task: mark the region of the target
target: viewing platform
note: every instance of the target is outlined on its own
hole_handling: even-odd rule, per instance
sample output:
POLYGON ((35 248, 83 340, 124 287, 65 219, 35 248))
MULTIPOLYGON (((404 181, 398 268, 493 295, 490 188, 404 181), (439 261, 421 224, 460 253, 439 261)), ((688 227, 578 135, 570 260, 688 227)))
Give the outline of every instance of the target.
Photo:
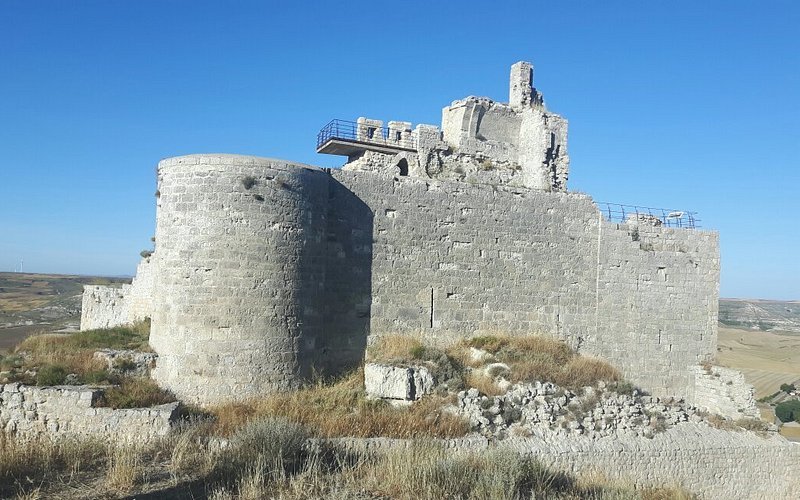
POLYGON ((398 122, 390 121, 388 126, 384 127, 382 121, 363 118, 359 118, 357 122, 334 119, 321 129, 317 137, 316 151, 319 153, 348 156, 353 156, 366 150, 389 154, 393 154, 403 151, 416 151, 416 138, 408 122, 398 122))

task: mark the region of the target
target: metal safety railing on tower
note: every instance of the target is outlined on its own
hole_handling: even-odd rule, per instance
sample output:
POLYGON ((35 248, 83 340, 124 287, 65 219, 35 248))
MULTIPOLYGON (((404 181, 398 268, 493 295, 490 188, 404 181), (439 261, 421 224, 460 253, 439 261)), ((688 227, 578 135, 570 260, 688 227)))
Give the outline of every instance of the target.
POLYGON ((331 140, 338 140, 369 144, 376 144, 390 147, 413 150, 416 146, 415 138, 411 132, 393 129, 389 127, 379 127, 368 124, 337 119, 333 119, 319 131, 317 138, 317 150, 331 140))
POLYGON ((606 220, 611 222, 624 223, 638 222, 638 223, 677 228, 696 229, 700 227, 696 212, 658 208, 654 208, 603 202, 596 202, 606 220))

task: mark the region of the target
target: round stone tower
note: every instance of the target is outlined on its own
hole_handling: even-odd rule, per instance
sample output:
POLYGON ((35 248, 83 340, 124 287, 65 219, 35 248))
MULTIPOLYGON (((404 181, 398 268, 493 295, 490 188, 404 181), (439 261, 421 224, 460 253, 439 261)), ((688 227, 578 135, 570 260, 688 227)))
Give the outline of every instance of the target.
POLYGON ((152 316, 150 343, 160 356, 152 377, 185 401, 200 404, 213 404, 296 387, 310 369, 316 339, 322 326, 321 288, 324 284, 324 254, 328 176, 322 169, 278 160, 245 156, 212 154, 177 157, 163 160, 158 166, 155 293, 157 298, 152 316))

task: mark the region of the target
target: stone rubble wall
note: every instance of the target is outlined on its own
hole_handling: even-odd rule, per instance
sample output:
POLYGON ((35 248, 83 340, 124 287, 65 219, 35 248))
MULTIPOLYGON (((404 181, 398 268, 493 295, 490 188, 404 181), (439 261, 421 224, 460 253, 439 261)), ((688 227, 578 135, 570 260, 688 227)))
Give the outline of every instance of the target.
POLYGON ((94 406, 103 390, 79 386, 35 387, 12 383, 0 386, 0 430, 20 439, 33 439, 41 437, 89 436, 115 440, 132 439, 142 441, 167 435, 178 420, 179 403, 171 403, 150 408, 116 409, 94 406))
POLYGON ((689 396, 696 406, 712 413, 718 414, 730 419, 749 418, 760 418, 760 412, 756 405, 753 386, 746 382, 743 374, 737 370, 716 366, 707 365, 692 367, 696 382, 693 393, 689 396))
MULTIPOLYGON (((651 439, 640 437, 621 437, 594 439, 553 434, 549 439, 535 438, 511 438, 499 441, 490 441, 479 436, 438 441, 450 452, 484 452, 490 449, 510 450, 537 459, 551 468, 578 475, 599 476, 610 482, 637 487, 679 486, 705 499, 721 499, 764 500, 797 498, 800 493, 800 480, 796 473, 796 465, 800 459, 800 446, 775 435, 763 437, 753 433, 718 430, 701 423, 683 423, 656 435, 651 439)), ((343 438, 329 441, 350 451, 383 453, 393 449, 412 446, 414 441, 383 438, 361 439, 343 438)))

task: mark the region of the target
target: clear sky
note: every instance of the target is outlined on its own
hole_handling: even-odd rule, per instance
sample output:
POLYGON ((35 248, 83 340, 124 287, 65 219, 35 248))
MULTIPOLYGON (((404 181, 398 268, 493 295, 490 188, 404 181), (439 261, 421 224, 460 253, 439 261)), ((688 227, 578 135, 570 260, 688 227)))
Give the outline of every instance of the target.
POLYGON ((0 271, 13 271, 23 259, 25 271, 109 275, 133 275, 140 251, 151 246, 155 213, 155 166, 160 158, 198 152, 240 153, 288 159, 323 166, 340 166, 342 158, 315 154, 315 133, 332 118, 354 119, 359 116, 439 124, 442 106, 468 95, 482 95, 506 102, 509 65, 521 59, 535 63, 535 81, 550 109, 570 119, 570 189, 589 193, 595 200, 698 211, 704 227, 720 231, 722 266, 721 296, 800 300, 800 195, 800 1, 678 1, 366 2, 170 1, 120 0, 72 1, 0 0, 0 271))

